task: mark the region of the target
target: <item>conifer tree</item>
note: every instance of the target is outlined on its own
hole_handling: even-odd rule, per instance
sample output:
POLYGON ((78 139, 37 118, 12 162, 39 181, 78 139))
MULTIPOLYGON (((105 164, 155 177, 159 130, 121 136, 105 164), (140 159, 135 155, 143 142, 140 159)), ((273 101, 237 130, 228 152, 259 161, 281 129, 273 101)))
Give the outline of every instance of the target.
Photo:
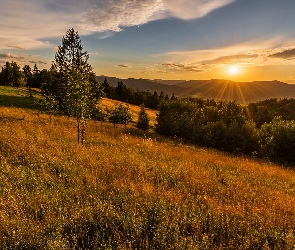
POLYGON ((51 74, 53 77, 51 81, 42 87, 45 94, 55 99, 58 103, 60 109, 68 115, 77 118, 78 136, 78 144, 80 141, 80 136, 83 144, 85 137, 85 132, 86 120, 91 117, 97 107, 96 106, 99 100, 103 95, 102 87, 96 80, 92 67, 88 64, 89 55, 83 49, 79 35, 74 29, 69 29, 66 34, 66 36, 62 38, 62 45, 58 45, 58 51, 56 52, 55 59, 50 70, 51 74))
POLYGON ((48 86, 44 86, 43 90, 50 92, 56 99, 59 103, 62 109, 62 104, 65 98, 67 92, 67 88, 70 83, 69 80, 69 75, 75 72, 74 74, 80 74, 82 78, 88 82, 91 89, 91 98, 95 97, 95 98, 99 99, 103 94, 101 85, 97 82, 95 78, 95 74, 91 66, 88 62, 89 56, 87 51, 83 51, 81 40, 77 32, 73 29, 69 29, 66 33, 66 36, 62 38, 62 45, 58 45, 58 50, 56 53, 54 61, 51 68, 51 72, 54 74, 53 80, 48 86))
POLYGON ((105 77, 103 84, 102 83, 103 90, 106 95, 106 97, 108 97, 109 99, 110 95, 110 86, 106 78, 105 77))
POLYGON ((25 83, 26 81, 26 86, 31 87, 32 85, 32 78, 33 80, 32 70, 30 66, 28 65, 24 65, 23 69, 22 67, 25 83))
POLYGON ((145 107, 143 103, 140 107, 140 110, 138 120, 136 124, 136 127, 142 130, 144 130, 144 131, 149 129, 149 118, 145 109, 145 107))
POLYGON ((115 128, 117 124, 124 124, 126 130, 126 125, 132 120, 132 116, 130 112, 128 107, 124 106, 121 104, 114 106, 112 110, 109 111, 109 121, 113 123, 114 127, 115 128))
POLYGON ((4 85, 6 85, 16 87, 24 86, 25 84, 24 76, 22 71, 20 70, 20 66, 15 62, 10 62, 12 63, 6 62, 5 66, 2 69, 2 78, 4 85))

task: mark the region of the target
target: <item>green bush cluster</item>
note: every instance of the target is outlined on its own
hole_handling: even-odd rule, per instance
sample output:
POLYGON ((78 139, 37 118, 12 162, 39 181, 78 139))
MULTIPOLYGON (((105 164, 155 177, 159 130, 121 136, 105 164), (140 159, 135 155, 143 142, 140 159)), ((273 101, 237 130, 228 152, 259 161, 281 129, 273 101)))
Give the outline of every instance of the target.
POLYGON ((124 124, 126 129, 126 126, 128 123, 132 121, 132 116, 130 112, 128 107, 124 106, 121 104, 117 105, 115 105, 111 110, 107 110, 109 122, 110 120, 111 124, 112 122, 115 128, 117 124, 124 124))
POLYGON ((211 147, 233 153, 237 153, 249 155, 256 155, 268 158, 271 160, 282 163, 295 163, 295 122, 281 119, 283 117, 276 117, 269 123, 265 123, 259 129, 255 123, 244 115, 243 107, 234 101, 222 102, 209 101, 197 102, 193 102, 186 100, 176 100, 168 102, 162 102, 159 107, 159 111, 157 118, 156 131, 161 134, 177 137, 201 146, 211 147))

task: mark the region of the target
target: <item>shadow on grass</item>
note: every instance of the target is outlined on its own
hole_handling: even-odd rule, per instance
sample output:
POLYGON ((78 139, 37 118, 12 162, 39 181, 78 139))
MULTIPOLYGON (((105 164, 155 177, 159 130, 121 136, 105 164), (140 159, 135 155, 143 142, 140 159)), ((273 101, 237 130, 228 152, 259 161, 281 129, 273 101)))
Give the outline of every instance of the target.
POLYGON ((25 108, 31 109, 35 109, 39 110, 40 108, 40 107, 37 102, 37 99, 33 97, 25 96, 21 95, 17 96, 4 95, 0 95, 0 106, 10 107, 25 108))

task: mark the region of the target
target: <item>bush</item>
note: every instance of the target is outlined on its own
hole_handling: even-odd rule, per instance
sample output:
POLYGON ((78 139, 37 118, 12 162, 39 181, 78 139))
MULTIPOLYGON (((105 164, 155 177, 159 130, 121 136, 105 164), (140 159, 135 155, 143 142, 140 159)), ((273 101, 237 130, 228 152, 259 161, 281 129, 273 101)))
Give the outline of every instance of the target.
POLYGON ((235 102, 224 102, 214 103, 214 107, 209 101, 204 107, 189 101, 177 100, 176 101, 162 102, 159 107, 159 113, 157 117, 156 131, 161 134, 172 136, 176 136, 200 145, 206 146, 223 150, 230 152, 236 152, 244 154, 250 154, 259 150, 259 134, 254 123, 246 120, 242 113, 243 111, 240 105, 235 102))
POLYGON ((272 160, 283 163, 287 162, 288 163, 295 163, 295 121, 284 121, 281 117, 277 117, 272 120, 272 122, 268 124, 264 124, 261 128, 260 134, 261 138, 262 150, 263 155, 270 158, 272 160))
POLYGON ((109 113, 109 121, 113 124, 115 128, 117 124, 123 124, 126 126, 132 120, 132 116, 130 112, 128 107, 126 107, 121 104, 119 105, 114 106, 112 110, 108 111, 109 113))

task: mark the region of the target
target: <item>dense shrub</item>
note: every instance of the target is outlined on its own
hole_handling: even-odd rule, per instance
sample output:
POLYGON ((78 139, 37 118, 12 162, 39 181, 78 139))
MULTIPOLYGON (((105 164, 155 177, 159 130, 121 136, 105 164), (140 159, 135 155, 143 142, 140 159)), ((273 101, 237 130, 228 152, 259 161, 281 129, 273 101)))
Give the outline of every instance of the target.
POLYGON ((282 162, 295 163, 295 120, 289 121, 284 121, 281 117, 277 117, 272 120, 272 122, 268 124, 265 123, 261 128, 260 134, 261 138, 262 148, 262 153, 266 156, 275 161, 282 162))
POLYGON ((199 103, 181 100, 175 100, 177 101, 162 102, 159 107, 159 113, 157 117, 156 131, 161 134, 172 136, 176 136, 199 145, 220 149, 225 151, 245 154, 249 154, 259 151, 259 134, 254 123, 246 120, 245 116, 243 116, 243 111, 240 105, 235 102, 216 102, 199 103))
POLYGON ((283 120, 293 120, 295 119, 295 115, 294 111, 295 107, 295 99, 292 98, 288 99, 287 98, 281 99, 272 98, 267 100, 261 101, 254 103, 250 103, 245 109, 245 114, 248 118, 253 120, 256 123, 257 127, 261 127, 264 123, 269 123, 277 116, 281 116, 283 120))
POLYGON ((130 112, 128 107, 124 106, 121 104, 117 105, 116 105, 111 109, 113 110, 108 110, 109 114, 109 121, 113 124, 115 128, 117 124, 123 124, 126 126, 132 120, 132 116, 130 112))

